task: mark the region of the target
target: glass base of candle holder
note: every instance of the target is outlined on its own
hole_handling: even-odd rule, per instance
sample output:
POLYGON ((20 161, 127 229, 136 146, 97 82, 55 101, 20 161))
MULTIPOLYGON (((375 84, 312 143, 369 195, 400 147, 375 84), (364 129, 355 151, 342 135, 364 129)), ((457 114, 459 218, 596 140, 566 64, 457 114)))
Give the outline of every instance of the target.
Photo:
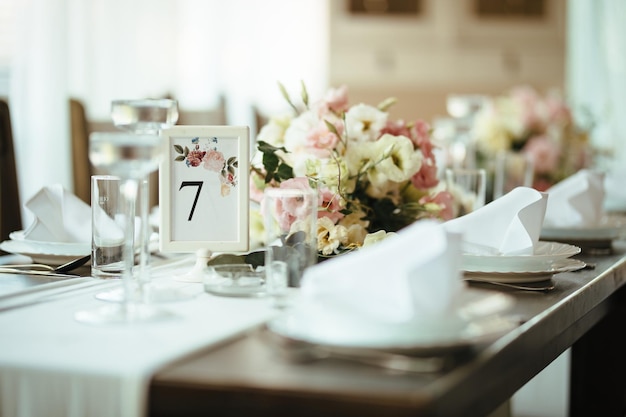
POLYGON ((123 324, 160 321, 174 319, 176 315, 166 310, 158 308, 154 306, 145 304, 133 304, 129 305, 121 304, 110 304, 89 310, 84 310, 76 312, 74 316, 75 320, 82 323, 94 325, 106 325, 123 324))

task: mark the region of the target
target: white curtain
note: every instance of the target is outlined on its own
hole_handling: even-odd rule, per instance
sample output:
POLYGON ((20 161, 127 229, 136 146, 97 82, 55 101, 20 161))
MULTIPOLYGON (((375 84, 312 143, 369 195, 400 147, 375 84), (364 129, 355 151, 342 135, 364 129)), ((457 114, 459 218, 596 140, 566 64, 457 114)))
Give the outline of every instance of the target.
MULTIPOLYGON (((168 94, 178 98, 180 107, 189 110, 209 109, 216 106, 220 95, 226 99, 229 124, 254 126, 252 105, 272 113, 286 108, 276 84, 279 80, 295 93, 299 91, 301 80, 305 82, 313 97, 319 97, 327 87, 328 0, 150 0, 18 0, 18 11, 16 55, 12 61, 10 98, 22 203, 46 184, 59 183, 72 190, 68 103, 68 97, 77 97, 84 101, 89 119, 108 120, 110 101, 117 98, 159 97, 168 94)), ((29 212, 24 211, 25 227, 31 221, 29 212)))
MULTIPOLYGON (((614 153, 613 163, 617 165, 626 161, 626 0, 569 0, 567 20, 568 24, 567 77, 567 87, 570 98, 577 108, 588 111, 595 126, 592 135, 593 143, 600 148, 614 153)), ((611 168, 610 164, 602 168, 611 168)))

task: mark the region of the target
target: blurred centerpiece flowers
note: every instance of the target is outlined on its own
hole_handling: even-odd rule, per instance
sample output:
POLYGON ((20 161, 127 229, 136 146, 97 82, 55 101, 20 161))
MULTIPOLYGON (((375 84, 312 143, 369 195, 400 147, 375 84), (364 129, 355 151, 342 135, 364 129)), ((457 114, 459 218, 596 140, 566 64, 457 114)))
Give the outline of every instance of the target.
POLYGON ((500 152, 516 152, 528 155, 534 165, 534 180, 533 187, 542 191, 590 164, 591 154, 588 141, 589 126, 579 126, 574 118, 572 110, 558 92, 550 91, 543 95, 530 86, 522 85, 513 88, 505 94, 491 98, 487 104, 475 117, 473 133, 477 141, 478 156, 483 162, 491 160, 500 152))
MULTIPOLYGON (((261 129, 257 137, 258 152, 252 162, 251 175, 251 198, 260 204, 265 187, 297 188, 308 187, 316 189, 318 194, 317 242, 319 255, 323 257, 333 256, 369 244, 418 220, 426 218, 452 218, 452 196, 438 187, 437 168, 428 124, 420 120, 409 122, 391 119, 388 111, 396 99, 388 99, 376 106, 364 104, 349 105, 347 86, 329 90, 322 100, 310 104, 306 88, 302 83, 301 104, 294 103, 283 85, 279 84, 280 90, 292 110, 291 114, 271 118, 261 129)), ((261 214, 253 207, 252 216, 252 240, 262 244, 262 227, 261 214)))

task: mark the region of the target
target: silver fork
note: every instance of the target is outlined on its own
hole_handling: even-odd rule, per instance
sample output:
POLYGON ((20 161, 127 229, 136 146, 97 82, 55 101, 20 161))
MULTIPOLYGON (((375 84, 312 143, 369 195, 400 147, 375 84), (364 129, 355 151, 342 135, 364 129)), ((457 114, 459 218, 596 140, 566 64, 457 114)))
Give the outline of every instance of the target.
POLYGON ((512 283, 475 278, 464 278, 463 280, 470 283, 475 283, 491 285, 504 287, 519 290, 528 291, 532 291, 545 292, 553 290, 556 286, 554 281, 551 279, 547 281, 542 281, 534 283, 512 283))

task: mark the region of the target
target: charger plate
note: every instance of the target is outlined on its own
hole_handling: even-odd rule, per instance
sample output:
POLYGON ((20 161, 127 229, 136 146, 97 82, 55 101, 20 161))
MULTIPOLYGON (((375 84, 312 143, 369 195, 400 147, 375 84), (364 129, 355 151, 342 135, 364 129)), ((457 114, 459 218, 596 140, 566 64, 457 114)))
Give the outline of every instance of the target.
POLYGON ((550 270, 555 262, 571 257, 581 252, 581 248, 577 246, 565 243, 545 241, 540 241, 536 246, 532 255, 514 255, 484 254, 462 253, 462 269, 467 272, 478 272, 525 273, 539 271, 545 272, 550 270))
POLYGON ((29 257, 35 262, 54 266, 63 264, 75 258, 89 255, 91 251, 91 247, 90 243, 84 243, 80 242, 76 243, 64 242, 38 241, 30 240, 24 238, 23 231, 13 232, 9 235, 10 239, 0 243, 0 249, 9 253, 24 255, 29 257))
POLYGON ((505 272, 481 271, 477 270, 471 271, 465 271, 464 275, 468 278, 475 280, 482 280, 490 282, 515 283, 529 283, 549 280, 556 274, 564 272, 570 272, 582 269, 586 267, 586 263, 580 260, 568 258, 556 261, 545 269, 527 271, 505 272))
POLYGON ((377 350, 414 356, 440 356, 470 349, 475 346, 495 339, 518 325, 517 320, 504 314, 515 302, 511 296, 501 292, 478 290, 466 288, 463 292, 451 316, 402 323, 376 322, 353 316, 349 317, 322 305, 314 311, 308 308, 301 309, 297 306, 265 324, 271 333, 291 343, 297 342, 337 348, 377 350))
POLYGON ((598 225, 577 227, 573 226, 567 227, 548 227, 544 226, 541 231, 541 238, 547 240, 556 240, 563 241, 570 240, 574 241, 581 240, 613 240, 626 235, 626 217, 622 216, 605 216, 598 225))

